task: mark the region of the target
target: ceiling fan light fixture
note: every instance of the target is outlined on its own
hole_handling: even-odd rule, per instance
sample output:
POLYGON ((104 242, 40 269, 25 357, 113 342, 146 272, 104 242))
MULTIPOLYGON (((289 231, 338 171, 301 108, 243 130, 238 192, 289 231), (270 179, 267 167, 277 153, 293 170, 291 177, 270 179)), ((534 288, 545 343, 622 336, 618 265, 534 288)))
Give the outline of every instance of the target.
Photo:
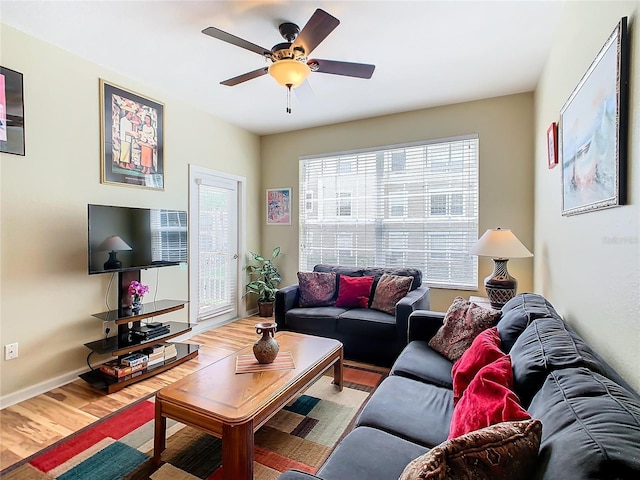
POLYGON ((281 86, 295 88, 302 84, 311 72, 310 67, 304 62, 292 59, 282 59, 271 64, 268 69, 269 73, 281 86))

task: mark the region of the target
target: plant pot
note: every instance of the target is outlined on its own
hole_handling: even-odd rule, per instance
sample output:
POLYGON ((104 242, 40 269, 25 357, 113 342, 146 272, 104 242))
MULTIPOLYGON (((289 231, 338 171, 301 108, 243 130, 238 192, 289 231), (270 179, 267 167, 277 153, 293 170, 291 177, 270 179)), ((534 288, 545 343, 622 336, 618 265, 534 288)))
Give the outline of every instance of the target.
POLYGON ((269 317, 273 316, 273 312, 274 302, 258 302, 259 316, 262 317, 269 317))

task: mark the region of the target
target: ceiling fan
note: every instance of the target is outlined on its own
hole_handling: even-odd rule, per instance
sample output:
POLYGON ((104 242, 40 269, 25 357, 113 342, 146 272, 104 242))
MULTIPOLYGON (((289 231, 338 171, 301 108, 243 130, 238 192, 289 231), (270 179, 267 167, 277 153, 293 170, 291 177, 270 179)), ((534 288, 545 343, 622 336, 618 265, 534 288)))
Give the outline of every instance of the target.
MULTIPOLYGON (((279 27, 280 33, 286 42, 277 44, 270 49, 265 48, 214 27, 205 28, 202 33, 259 54, 272 62, 269 66, 258 69, 220 82, 222 85, 233 86, 269 73, 280 85, 287 87, 288 91, 301 85, 311 72, 315 72, 369 79, 374 71, 375 65, 320 59, 308 59, 310 53, 340 24, 339 20, 321 9, 317 9, 302 30, 295 24, 290 22, 282 23, 279 27)), ((291 113, 289 105, 286 112, 291 113)))

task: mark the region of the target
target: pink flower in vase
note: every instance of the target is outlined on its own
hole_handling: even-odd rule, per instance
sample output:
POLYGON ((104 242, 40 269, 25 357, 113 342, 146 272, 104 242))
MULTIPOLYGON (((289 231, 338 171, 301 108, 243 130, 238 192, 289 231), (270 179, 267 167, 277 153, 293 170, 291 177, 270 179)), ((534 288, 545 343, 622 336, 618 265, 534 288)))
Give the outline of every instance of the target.
POLYGON ((145 294, 149 291, 149 287, 137 281, 132 281, 129 286, 128 291, 129 294, 132 295, 133 299, 132 305, 137 306, 141 305, 144 294, 145 294))

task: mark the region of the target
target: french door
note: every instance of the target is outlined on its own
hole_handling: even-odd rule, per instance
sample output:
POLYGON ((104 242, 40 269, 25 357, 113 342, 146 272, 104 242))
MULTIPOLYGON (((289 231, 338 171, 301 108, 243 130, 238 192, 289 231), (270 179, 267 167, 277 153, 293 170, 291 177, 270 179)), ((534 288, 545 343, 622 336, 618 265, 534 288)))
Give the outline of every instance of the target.
POLYGON ((244 178, 190 165, 189 240, 190 296, 190 319, 192 323, 207 321, 211 323, 222 323, 237 317, 239 309, 239 255, 241 251, 241 225, 240 216, 244 182, 244 178))

